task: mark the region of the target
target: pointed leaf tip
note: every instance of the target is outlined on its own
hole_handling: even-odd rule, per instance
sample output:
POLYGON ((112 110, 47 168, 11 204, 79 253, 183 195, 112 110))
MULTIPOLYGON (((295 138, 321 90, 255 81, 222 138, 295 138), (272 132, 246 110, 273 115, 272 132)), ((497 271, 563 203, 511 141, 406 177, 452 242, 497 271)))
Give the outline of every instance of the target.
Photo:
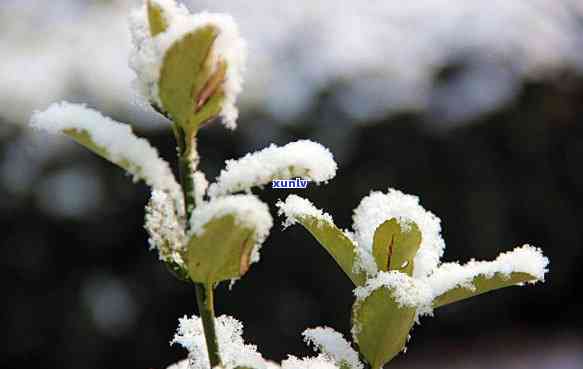
POLYGON ((287 217, 284 227, 298 222, 312 234, 312 235, 320 244, 333 258, 344 272, 356 286, 363 285, 366 281, 366 273, 358 269, 355 264, 359 262, 357 251, 357 246, 349 236, 335 225, 331 216, 316 207, 308 200, 295 195, 289 195, 284 202, 280 201, 275 205, 279 207, 279 214, 287 217))
POLYGON ((438 307, 501 288, 535 282, 543 280, 548 268, 549 260, 542 253, 540 249, 527 245, 523 245, 510 252, 502 253, 493 261, 471 261, 464 265, 456 263, 444 263, 426 280, 436 295, 433 307, 438 307))
POLYGON ((500 273, 496 273, 492 276, 480 275, 476 276, 469 282, 451 289, 444 293, 436 297, 433 303, 433 307, 436 308, 498 289, 506 287, 521 285, 523 283, 532 282, 537 280, 537 278, 527 273, 522 273, 518 272, 507 275, 500 273))

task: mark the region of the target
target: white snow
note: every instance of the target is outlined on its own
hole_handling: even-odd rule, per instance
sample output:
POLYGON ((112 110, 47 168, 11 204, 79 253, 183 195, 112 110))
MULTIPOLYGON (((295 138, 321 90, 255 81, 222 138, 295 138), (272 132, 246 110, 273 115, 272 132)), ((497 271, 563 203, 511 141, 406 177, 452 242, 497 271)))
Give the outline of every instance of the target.
POLYGON ((421 280, 411 277, 406 274, 396 271, 391 271, 387 272, 380 272, 373 278, 367 280, 366 285, 355 288, 353 292, 357 299, 357 303, 362 301, 379 288, 387 288, 391 290, 392 296, 400 307, 413 307, 420 311, 425 311, 430 308, 433 298, 432 292, 428 284, 421 280))
POLYGON ((184 359, 184 360, 178 362, 166 368, 167 369, 190 369, 189 366, 189 361, 188 359, 184 359))
POLYGON ((363 365, 359 359, 358 353, 354 350, 349 342, 338 332, 328 327, 316 327, 318 328, 308 329, 303 332, 304 339, 308 344, 312 344, 330 359, 334 361, 339 368, 343 363, 352 369, 363 369, 363 365))
POLYGON ((540 249, 527 245, 523 245, 510 252, 502 253, 493 261, 489 262, 473 260, 464 265, 456 263, 444 263, 425 279, 431 288, 434 296, 437 297, 451 289, 458 287, 463 287, 471 290, 475 289, 472 282, 475 277, 480 276, 491 277, 498 273, 509 277, 511 273, 518 272, 526 273, 531 275, 536 279, 530 283, 538 281, 543 281, 549 262, 540 249))
MULTIPOLYGON (((445 248, 445 244, 441 236, 441 230, 440 219, 432 213, 424 209, 419 203, 419 197, 405 194, 395 189, 389 189, 387 194, 376 191, 365 197, 354 211, 353 224, 358 245, 371 255, 374 234, 378 226, 387 220, 394 218, 398 220, 402 226, 407 227, 411 222, 415 222, 421 231, 422 239, 419 250, 414 260, 413 277, 422 277, 431 273, 437 266, 445 248)), ((372 276, 377 271, 366 269, 366 265, 362 267, 372 276)))
POLYGON ((308 140, 301 140, 279 147, 273 144, 263 150, 249 154, 237 160, 227 160, 226 168, 222 170, 216 182, 210 186, 208 194, 212 197, 219 196, 234 192, 247 191, 256 186, 263 186, 270 183, 274 179, 288 179, 298 177, 311 180, 317 183, 325 182, 335 177, 337 165, 330 151, 318 143, 308 140))
POLYGON ((266 364, 266 369, 281 369, 281 366, 278 364, 274 362, 268 360, 264 363, 266 364))
POLYGON ((151 249, 157 249, 161 260, 173 262, 181 266, 185 266, 184 260, 182 259, 181 252, 185 251, 187 246, 187 240, 185 232, 185 227, 184 208, 182 203, 178 203, 172 199, 170 195, 163 191, 153 190, 150 201, 145 209, 146 213, 145 218, 145 228, 150 236, 149 241, 151 249))
POLYGON ((315 207, 309 200, 293 194, 286 198, 285 202, 279 201, 275 204, 279 209, 277 214, 286 216, 286 220, 284 222, 284 227, 290 226, 296 223, 301 217, 313 217, 320 221, 334 224, 332 216, 315 207))
POLYGON ((111 161, 118 162, 127 161, 129 165, 128 171, 136 178, 142 179, 155 190, 167 190, 178 198, 180 189, 167 162, 159 157, 157 150, 150 145, 148 141, 133 134, 131 126, 117 122, 103 115, 99 112, 82 105, 62 102, 53 104, 44 111, 37 111, 32 115, 31 122, 32 127, 54 134, 62 133, 66 130, 73 130, 87 133, 96 145, 106 150, 111 161))
MULTIPOLYGON (((266 365, 264 360, 255 345, 245 344, 242 337, 243 331, 243 326, 241 322, 230 316, 222 315, 215 319, 215 325, 219 349, 219 353, 225 369, 233 369, 238 366, 247 366, 257 369, 266 369, 266 365)), ((178 344, 185 348, 189 351, 189 365, 188 369, 210 369, 205 338, 201 318, 194 316, 189 318, 185 317, 179 319, 179 326, 176 335, 170 344, 178 344)))
POLYGON ((193 193, 196 205, 202 203, 204 199, 204 195, 205 195, 209 184, 204 173, 200 171, 196 171, 192 176, 193 184, 193 193))
POLYGON ((281 369, 338 369, 340 368, 333 363, 330 359, 323 355, 317 357, 311 358, 303 358, 301 359, 291 355, 285 360, 281 364, 281 369))
POLYGON ((236 99, 242 88, 246 57, 246 44, 239 34, 238 26, 230 15, 204 12, 191 15, 184 6, 177 6, 173 0, 155 1, 164 10, 169 26, 167 30, 154 37, 149 36, 147 10, 145 5, 133 12, 130 18, 130 28, 133 36, 134 48, 130 57, 130 65, 137 75, 138 79, 135 84, 141 94, 156 105, 161 106, 158 84, 162 67, 166 53, 173 45, 187 35, 209 25, 215 27, 219 33, 213 44, 210 56, 210 65, 216 68, 221 60, 227 64, 226 76, 222 86, 225 94, 225 100, 220 114, 227 128, 235 129, 238 111, 235 105, 236 99))
POLYGON ((262 244, 267 237, 273 224, 272 218, 269 212, 268 206, 253 195, 232 195, 213 199, 208 202, 203 202, 196 207, 193 212, 190 221, 190 233, 199 236, 203 234, 205 225, 210 221, 228 215, 232 215, 240 226, 254 230, 256 244, 251 255, 251 263, 259 261, 259 250, 262 244))

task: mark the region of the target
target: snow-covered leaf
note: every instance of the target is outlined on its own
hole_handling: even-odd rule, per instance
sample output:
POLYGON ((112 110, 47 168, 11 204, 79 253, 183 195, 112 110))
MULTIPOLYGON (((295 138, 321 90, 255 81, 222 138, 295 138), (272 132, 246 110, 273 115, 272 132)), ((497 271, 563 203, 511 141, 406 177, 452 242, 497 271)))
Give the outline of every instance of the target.
POLYGON ((463 266, 457 263, 446 263, 441 265, 432 275, 427 278, 427 282, 432 289, 435 296, 433 306, 438 307, 497 289, 510 286, 520 285, 524 283, 533 283, 544 280, 549 261, 542 254, 541 250, 528 245, 524 245, 510 252, 500 254, 496 260, 490 262, 478 261, 471 261, 463 266))
POLYGON ((190 276, 193 281, 208 284, 215 283, 226 280, 239 278, 248 270, 255 241, 254 230, 238 225, 234 216, 229 215, 212 220, 206 224, 202 235, 192 237, 188 246, 188 265, 190 276))
POLYGON ((527 282, 531 282, 536 280, 536 277, 526 273, 511 273, 509 276, 501 273, 497 273, 492 276, 479 275, 473 278, 467 286, 462 286, 456 287, 438 296, 434 301, 433 305, 435 308, 455 302, 501 288, 518 285, 527 282))
POLYGON ((311 202, 296 195, 289 195, 284 202, 278 202, 279 214, 284 214, 287 218, 285 225, 287 226, 298 222, 304 226, 334 259, 345 273, 352 281, 357 286, 364 284, 366 277, 365 273, 356 269, 355 265, 357 258, 356 249, 356 245, 346 233, 336 227, 331 216, 314 207, 311 202))
POLYGON ((316 356, 318 357, 302 358, 298 358, 290 354, 287 359, 282 361, 281 365, 281 369, 340 369, 332 360, 324 355, 316 356))
POLYGON ((211 25, 207 25, 183 36, 180 40, 176 41, 166 52, 160 73, 159 90, 162 107, 175 123, 187 130, 193 132, 197 130, 200 125, 219 114, 224 97, 219 82, 224 78, 225 68, 224 64, 213 73, 213 66, 209 57, 212 46, 219 32, 217 28, 211 25), (206 84, 214 80, 214 83, 206 84))
MULTIPOLYGON (((441 230, 440 219, 432 213, 421 206, 419 198, 390 188, 387 193, 375 191, 366 196, 354 210, 353 225, 356 241, 361 248, 372 254, 373 240, 377 227, 389 219, 396 218, 401 224, 416 223, 421 233, 421 243, 414 259, 414 266, 412 275, 419 278, 429 275, 437 266, 445 248, 445 244, 441 236, 441 230)), ((368 270, 369 275, 374 275, 375 270, 368 270)))
POLYGON ((141 179, 156 190, 168 191, 174 199, 178 199, 180 195, 180 188, 176 181, 168 163, 159 156, 157 150, 146 140, 135 135, 129 125, 118 122, 104 116, 99 112, 81 105, 64 102, 51 105, 46 111, 34 113, 31 119, 31 126, 52 133, 63 133, 100 156, 121 167, 134 176, 135 179, 141 179))
POLYGON ((216 183, 212 184, 209 189, 209 195, 213 197, 241 191, 247 191, 256 186, 261 187, 270 183, 275 179, 303 178, 314 182, 318 184, 330 180, 336 175, 337 165, 331 152, 321 144, 308 140, 299 140, 280 147, 273 144, 266 148, 257 152, 251 153, 237 160, 227 160, 226 168, 221 171, 216 183))
POLYGON ((136 85, 140 91, 156 109, 175 122, 180 129, 186 132, 187 140, 193 136, 201 125, 220 116, 224 124, 229 128, 235 128, 238 111, 234 104, 242 87, 242 77, 246 56, 246 46, 239 34, 238 27, 231 16, 223 14, 202 13, 190 14, 186 7, 179 5, 173 0, 149 0, 147 5, 134 12, 131 18, 131 25, 134 47, 129 63, 138 76, 136 85))
POLYGON ((377 277, 368 280, 365 286, 356 288, 354 292, 357 298, 353 308, 353 326, 352 331, 354 340, 358 345, 359 349, 373 369, 379 369, 399 353, 405 346, 409 333, 420 310, 425 310, 431 302, 431 291, 427 285, 400 272, 392 271, 390 272, 379 272, 377 277))
POLYGON ((417 225, 413 222, 403 224, 394 218, 384 222, 376 229, 373 240, 373 255, 379 270, 383 271, 396 270, 407 274, 412 275, 414 265, 413 261, 421 244, 421 233, 417 225))
POLYGON ((364 367, 359 358, 358 353, 354 350, 349 342, 345 340, 342 334, 328 327, 316 327, 318 328, 308 329, 303 332, 304 339, 307 343, 312 344, 325 355, 332 360, 342 369, 363 369, 364 367))
POLYGON ((188 280, 188 273, 186 265, 184 261, 184 254, 186 250, 187 240, 185 233, 185 224, 184 207, 182 201, 176 201, 164 191, 153 190, 151 196, 150 201, 146 207, 145 222, 144 227, 150 236, 149 239, 150 248, 158 251, 160 260, 164 261, 171 272, 180 280, 188 280))
MULTIPOLYGON (((243 323, 232 317, 223 315, 215 318, 215 326, 217 337, 219 351, 222 362, 221 368, 228 369, 234 369, 238 367, 256 369, 267 369, 268 365, 261 355, 257 350, 256 345, 246 344, 243 339, 243 323)), ((179 326, 176 334, 172 342, 180 345, 189 351, 189 369, 211 369, 207 353, 207 347, 202 322, 199 317, 194 316, 190 318, 184 317, 179 320, 179 326)))
POLYGON ((191 231, 187 254, 189 275, 193 281, 211 285, 220 281, 237 279, 246 273, 251 263, 258 261, 259 257, 259 248, 267 236, 272 225, 272 220, 266 205, 253 196, 249 195, 239 195, 221 198, 201 204, 193 211, 191 221, 191 231))

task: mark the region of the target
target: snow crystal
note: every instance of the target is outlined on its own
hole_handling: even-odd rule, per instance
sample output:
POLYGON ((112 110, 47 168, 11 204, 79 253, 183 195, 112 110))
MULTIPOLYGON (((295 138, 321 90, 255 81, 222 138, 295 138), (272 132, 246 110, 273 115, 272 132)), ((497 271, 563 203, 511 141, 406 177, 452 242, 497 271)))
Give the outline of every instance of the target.
POLYGON ((223 195, 233 192, 246 191, 255 186, 262 186, 268 184, 274 179, 287 179, 297 177, 313 180, 317 183, 328 181, 334 177, 338 168, 331 152, 320 144, 307 140, 301 140, 279 147, 273 144, 263 150, 249 154, 237 160, 227 160, 226 168, 222 170, 217 180, 208 190, 211 197, 223 195))
POLYGON ((187 241, 185 230, 184 208, 182 204, 175 201, 166 192, 155 190, 152 192, 150 202, 146 207, 145 224, 145 228, 150 236, 149 241, 151 249, 157 248, 161 260, 169 262, 173 262, 184 267, 184 261, 181 255, 186 249, 187 241))
MULTIPOLYGON (((267 369, 265 362, 255 345, 245 344, 242 337, 243 331, 243 327, 242 323, 230 316, 223 315, 215 319, 215 325, 219 349, 219 353, 225 369, 232 369, 239 366, 248 366, 257 369, 267 369)), ((195 316, 189 318, 185 317, 179 319, 179 326, 176 335, 170 344, 178 344, 189 350, 189 369, 210 369, 210 364, 208 359, 206 343, 201 319, 195 316)))
POLYGON ((196 205, 203 202, 206 191, 208 187, 208 182, 204 173, 200 171, 196 171, 192 176, 193 184, 193 193, 196 205))
POLYGON ((219 218, 226 215, 233 215, 236 221, 240 226, 253 229, 255 233, 256 244, 251 255, 251 263, 259 261, 259 250, 261 245, 267 237, 273 224, 273 221, 266 204, 262 202, 254 195, 233 195, 214 199, 208 202, 203 202, 196 207, 193 212, 190 221, 190 232, 198 236, 203 234, 205 225, 213 219, 219 218))
POLYGON ((225 80, 222 86, 225 94, 225 100, 220 114, 225 125, 231 129, 235 129, 238 111, 235 105, 236 99, 242 88, 244 68, 247 54, 245 41, 240 37, 238 27, 231 15, 205 12, 194 14, 190 14, 184 6, 177 6, 174 0, 157 0, 156 3, 163 9, 169 25, 168 29, 154 37, 149 36, 147 10, 145 5, 133 12, 130 18, 130 27, 134 44, 134 49, 130 58, 130 65, 137 75, 138 79, 135 83, 140 93, 158 106, 162 106, 160 99, 158 83, 165 55, 172 45, 188 34, 210 25, 216 27, 218 35, 214 42, 210 56, 210 63, 215 69, 221 60, 227 63, 225 80))
POLYGON ((332 216, 315 207, 309 200, 293 194, 286 198, 285 202, 279 201, 275 204, 279 208, 278 213, 280 215, 284 215, 287 217, 283 225, 286 227, 293 225, 302 217, 307 217, 305 216, 313 217, 321 221, 334 224, 332 216))
POLYGON ((316 327, 318 328, 308 329, 303 332, 304 339, 309 345, 310 343, 315 346, 339 366, 346 364, 352 369, 363 369, 363 364, 360 362, 358 354, 339 332, 327 327, 316 327))
POLYGON ((160 158, 156 149, 151 146, 147 140, 135 136, 129 125, 117 122, 86 106, 64 102, 52 104, 46 111, 34 113, 31 119, 31 126, 54 134, 62 133, 66 130, 73 130, 88 134, 96 145, 106 150, 111 160, 116 162, 125 161, 129 163, 128 171, 136 178, 140 178, 153 188, 159 190, 169 190, 176 198, 181 191, 167 162, 160 158))
MULTIPOLYGON (((372 249, 374 234, 378 226, 390 218, 396 218, 403 228, 409 226, 410 222, 415 222, 421 231, 422 239, 419 250, 414 260, 413 277, 422 277, 431 273, 437 266, 445 248, 445 244, 441 236, 440 219, 436 216, 422 207, 419 203, 419 197, 405 194, 395 189, 389 189, 387 193, 373 192, 362 200, 358 207, 354 210, 353 223, 358 245, 367 252, 372 254, 372 249)), ((374 275, 375 270, 366 269, 366 265, 362 267, 371 275, 374 275)))
POLYGON ((357 303, 364 300, 377 289, 382 288, 388 288, 392 291, 392 295, 397 303, 401 307, 413 307, 424 311, 430 307, 433 297, 431 290, 428 284, 421 280, 416 279, 400 272, 393 271, 387 272, 380 272, 373 278, 368 279, 366 285, 355 288, 353 292, 357 299, 357 303))
POLYGON ((166 368, 167 369, 190 369, 189 366, 189 360, 187 359, 185 359, 172 365, 166 368))
POLYGON ((300 359, 294 356, 290 355, 286 360, 282 361, 281 369, 339 369, 330 359, 323 355, 313 358, 306 358, 300 359))
POLYGON ((493 261, 489 262, 473 260, 464 265, 456 263, 443 263, 434 273, 425 279, 432 290, 434 297, 439 296, 447 291, 457 287, 463 287, 471 290, 475 289, 472 283, 473 279, 480 275, 487 277, 491 277, 498 273, 509 277, 511 273, 516 272, 526 273, 531 275, 536 279, 533 283, 539 280, 544 281, 544 275, 548 270, 547 268, 549 261, 542 253, 540 249, 527 245, 523 245, 510 252, 502 253, 493 261))

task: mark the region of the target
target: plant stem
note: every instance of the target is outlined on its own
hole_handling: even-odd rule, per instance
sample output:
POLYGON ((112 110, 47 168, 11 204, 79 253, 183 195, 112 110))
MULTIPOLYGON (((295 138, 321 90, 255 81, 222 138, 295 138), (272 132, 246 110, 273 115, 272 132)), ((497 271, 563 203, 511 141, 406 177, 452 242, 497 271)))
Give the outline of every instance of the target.
MULTIPOLYGON (((193 193, 194 187, 192 176, 198 165, 198 155, 196 151, 196 142, 195 138, 189 138, 177 128, 175 132, 179 150, 178 162, 179 164, 179 176, 184 196, 185 212, 187 221, 186 223, 188 228, 192 212, 196 205, 193 193)), ((215 326, 215 320, 213 290, 213 286, 194 282, 195 288, 196 300, 200 317, 202 322, 209 360, 211 369, 222 364, 219 353, 218 343, 215 326)))
POLYGON ((195 283, 196 298, 199 312, 202 321, 203 327, 210 365, 211 368, 221 365, 221 360, 219 354, 218 342, 215 327, 215 319, 213 301, 213 290, 212 286, 205 286, 201 283, 195 283))

